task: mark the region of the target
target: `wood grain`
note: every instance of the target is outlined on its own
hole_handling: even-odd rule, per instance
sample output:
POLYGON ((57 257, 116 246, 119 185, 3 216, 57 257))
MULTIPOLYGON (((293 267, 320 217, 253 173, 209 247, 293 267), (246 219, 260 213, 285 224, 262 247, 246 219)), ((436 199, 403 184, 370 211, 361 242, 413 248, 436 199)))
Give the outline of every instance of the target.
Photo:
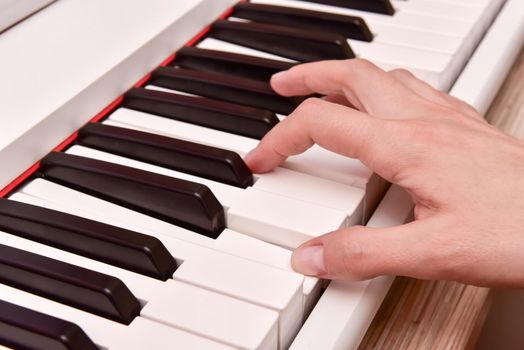
MULTIPOLYGON (((489 289, 445 281, 424 281, 399 276, 394 282, 384 302, 379 310, 361 344, 359 349, 473 349, 490 306, 492 297, 489 289)), ((511 135, 524 139, 524 50, 523 50, 486 116, 487 120, 511 135)))

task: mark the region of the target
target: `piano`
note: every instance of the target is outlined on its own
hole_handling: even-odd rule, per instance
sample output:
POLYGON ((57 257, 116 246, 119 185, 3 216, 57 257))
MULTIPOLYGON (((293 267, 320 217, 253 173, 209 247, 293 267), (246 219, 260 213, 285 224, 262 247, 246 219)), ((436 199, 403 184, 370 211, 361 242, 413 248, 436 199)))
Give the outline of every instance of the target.
POLYGON ((292 249, 309 238, 344 226, 362 224, 374 227, 396 226, 411 219, 412 205, 408 195, 398 187, 389 185, 358 162, 315 148, 290 159, 271 174, 252 175, 241 158, 304 98, 284 99, 270 91, 268 76, 302 61, 363 57, 386 69, 405 68, 436 87, 470 103, 484 114, 524 43, 524 3, 519 0, 271 0, 103 1, 59 0, 52 3, 37 1, 18 18, 49 5, 17 24, 11 15, 0 38, 0 124, 0 347, 36 349, 132 349, 153 348, 214 349, 356 349, 392 283, 392 275, 361 282, 325 281, 293 273, 289 261, 292 249))

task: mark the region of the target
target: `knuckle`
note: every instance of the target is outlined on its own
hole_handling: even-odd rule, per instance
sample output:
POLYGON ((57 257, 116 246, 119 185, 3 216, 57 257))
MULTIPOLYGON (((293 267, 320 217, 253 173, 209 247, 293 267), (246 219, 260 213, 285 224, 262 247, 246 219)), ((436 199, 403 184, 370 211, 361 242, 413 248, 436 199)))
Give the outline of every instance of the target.
POLYGON ((401 68, 396 68, 398 69, 394 69, 389 72, 392 75, 396 77, 403 78, 413 78, 414 76, 411 72, 405 69, 401 68))
POLYGON ((357 58, 349 61, 352 69, 353 70, 360 73, 373 71, 378 69, 373 63, 369 61, 364 59, 357 58))
POLYGON ((300 107, 305 108, 318 108, 323 102, 320 98, 314 97, 309 97, 301 103, 300 107))

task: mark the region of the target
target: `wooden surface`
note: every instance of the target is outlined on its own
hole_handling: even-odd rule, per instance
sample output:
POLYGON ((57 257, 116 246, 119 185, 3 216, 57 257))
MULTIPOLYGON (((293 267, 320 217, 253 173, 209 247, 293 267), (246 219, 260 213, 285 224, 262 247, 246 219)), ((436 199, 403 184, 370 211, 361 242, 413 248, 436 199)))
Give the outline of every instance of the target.
MULTIPOLYGON (((398 276, 377 315, 358 349, 473 349, 491 303, 491 295, 489 289, 465 285, 459 283, 442 281, 424 281, 398 276)), ((486 117, 493 124, 516 137, 524 139, 524 50, 523 50, 510 73, 486 117)))

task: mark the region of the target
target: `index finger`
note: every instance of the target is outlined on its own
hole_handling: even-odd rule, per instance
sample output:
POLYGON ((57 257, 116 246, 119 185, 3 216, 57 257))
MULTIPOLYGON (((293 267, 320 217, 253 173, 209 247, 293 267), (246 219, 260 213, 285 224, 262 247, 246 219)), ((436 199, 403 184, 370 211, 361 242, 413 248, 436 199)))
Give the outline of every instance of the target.
POLYGON ((390 162, 399 157, 392 152, 397 152, 404 147, 392 147, 392 143, 401 143, 388 129, 386 121, 378 118, 373 118, 359 111, 320 99, 312 98, 302 103, 294 112, 271 130, 262 140, 257 147, 246 156, 245 161, 252 171, 259 173, 268 172, 285 161, 287 157, 302 153, 315 144, 334 152, 350 157, 359 159, 374 171, 380 172, 382 176, 389 178, 394 169, 390 162))
POLYGON ((390 119, 398 119, 413 118, 421 115, 424 107, 428 102, 423 99, 396 79, 367 60, 352 59, 341 61, 326 61, 302 64, 295 66, 288 70, 275 74, 271 80, 271 85, 276 92, 285 96, 305 95, 316 93, 327 95, 344 95, 353 106, 373 116, 390 119))

